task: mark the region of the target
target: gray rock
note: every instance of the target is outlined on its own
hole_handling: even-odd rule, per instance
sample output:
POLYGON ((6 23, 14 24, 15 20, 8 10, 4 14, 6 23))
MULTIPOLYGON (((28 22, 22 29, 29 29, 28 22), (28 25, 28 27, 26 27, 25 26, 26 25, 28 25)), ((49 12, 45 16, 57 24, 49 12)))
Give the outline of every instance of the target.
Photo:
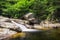
POLYGON ((33 13, 26 13, 28 14, 24 15, 24 19, 28 19, 27 20, 31 18, 35 18, 34 17, 33 13))
POLYGON ((15 24, 7 22, 0 22, 0 27, 12 29, 17 29, 18 28, 15 24))
POLYGON ((24 21, 25 24, 29 24, 29 21, 25 20, 24 21))
POLYGON ((9 19, 12 20, 20 24, 24 24, 24 20, 18 19, 9 19))
POLYGON ((6 21, 10 22, 10 19, 6 17, 0 16, 0 21, 3 21, 1 22, 6 21))
POLYGON ((4 28, 0 28, 0 40, 3 40, 4 38, 4 40, 9 38, 13 35, 17 33, 17 32, 4 28))
POLYGON ((38 24, 39 23, 37 19, 33 18, 29 19, 30 22, 34 24, 38 24))
POLYGON ((25 25, 27 28, 32 29, 33 28, 32 25, 25 24, 25 25))

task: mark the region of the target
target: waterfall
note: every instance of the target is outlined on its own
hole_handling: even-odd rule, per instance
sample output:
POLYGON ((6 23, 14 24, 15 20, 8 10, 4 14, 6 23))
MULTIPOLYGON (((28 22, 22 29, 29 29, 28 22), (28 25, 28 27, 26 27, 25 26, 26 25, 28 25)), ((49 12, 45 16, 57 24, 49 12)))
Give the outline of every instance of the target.
POLYGON ((33 29, 29 29, 25 26, 21 24, 19 24, 13 21, 10 22, 14 23, 17 27, 18 26, 21 31, 22 29, 22 32, 39 32, 41 30, 33 29))

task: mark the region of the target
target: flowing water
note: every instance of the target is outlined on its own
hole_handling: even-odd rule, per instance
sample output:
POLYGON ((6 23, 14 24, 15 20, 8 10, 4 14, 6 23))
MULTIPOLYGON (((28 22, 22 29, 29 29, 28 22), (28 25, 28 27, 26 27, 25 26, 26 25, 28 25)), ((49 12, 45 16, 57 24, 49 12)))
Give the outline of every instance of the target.
POLYGON ((56 28, 58 29, 54 29, 46 31, 34 32, 25 32, 25 34, 26 34, 24 38, 17 38, 17 40, 60 40, 60 28, 56 28))
POLYGON ((53 29, 51 30, 45 31, 34 33, 35 32, 31 33, 26 33, 26 34, 25 38, 21 38, 13 39, 14 40, 60 40, 60 29, 53 29))

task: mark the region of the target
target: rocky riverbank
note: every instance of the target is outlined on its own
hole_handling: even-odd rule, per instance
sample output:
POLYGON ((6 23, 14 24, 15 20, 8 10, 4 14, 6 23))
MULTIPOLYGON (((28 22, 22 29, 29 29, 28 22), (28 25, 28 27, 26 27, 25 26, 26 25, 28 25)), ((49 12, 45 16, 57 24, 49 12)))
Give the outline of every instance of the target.
POLYGON ((15 24, 11 22, 12 20, 16 22, 17 23, 21 24, 25 26, 29 29, 33 29, 42 30, 46 30, 55 29, 60 27, 60 24, 58 23, 56 23, 54 24, 48 21, 43 22, 39 22, 39 20, 33 17, 35 16, 31 13, 30 13, 25 15, 20 19, 14 19, 1 16, 0 17, 0 40, 2 39, 7 40, 12 38, 21 37, 25 37, 25 33, 21 33, 23 32, 19 29, 19 27, 15 25, 15 24))

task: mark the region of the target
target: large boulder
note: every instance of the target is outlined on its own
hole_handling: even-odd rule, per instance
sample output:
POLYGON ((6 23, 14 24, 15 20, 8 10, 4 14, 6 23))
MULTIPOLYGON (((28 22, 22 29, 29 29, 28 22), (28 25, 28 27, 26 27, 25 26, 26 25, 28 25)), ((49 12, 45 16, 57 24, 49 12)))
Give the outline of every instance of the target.
POLYGON ((17 33, 17 32, 4 28, 0 28, 0 40, 9 40, 11 36, 17 33))
POLYGON ((27 28, 32 29, 34 27, 31 25, 25 24, 25 25, 27 28))
POLYGON ((0 16, 0 21, 4 22, 5 21, 11 22, 10 21, 10 19, 6 17, 0 16))
POLYGON ((24 21, 20 19, 11 19, 9 20, 14 21, 20 24, 24 24, 24 21))
POLYGON ((13 31, 9 29, 4 28, 0 28, 0 40, 11 40, 16 39, 17 40, 19 38, 19 40, 20 40, 20 38, 25 38, 26 34, 25 33, 13 31))
POLYGON ((25 25, 23 24, 29 24, 29 21, 27 20, 15 19, 10 19, 11 21, 15 21, 17 23, 25 25))
POLYGON ((38 23, 38 19, 35 18, 33 13, 28 13, 22 17, 24 17, 24 19, 25 19, 29 21, 29 22, 33 24, 36 23, 37 24, 38 23))
POLYGON ((30 24, 39 24, 39 23, 38 19, 34 18, 30 18, 32 19, 29 19, 30 24))
POLYGON ((31 18, 35 18, 34 17, 33 13, 28 13, 22 17, 25 17, 23 18, 27 20, 31 18))
POLYGON ((0 22, 0 27, 11 29, 15 29, 13 30, 17 29, 19 28, 15 25, 15 24, 7 22, 0 22))

